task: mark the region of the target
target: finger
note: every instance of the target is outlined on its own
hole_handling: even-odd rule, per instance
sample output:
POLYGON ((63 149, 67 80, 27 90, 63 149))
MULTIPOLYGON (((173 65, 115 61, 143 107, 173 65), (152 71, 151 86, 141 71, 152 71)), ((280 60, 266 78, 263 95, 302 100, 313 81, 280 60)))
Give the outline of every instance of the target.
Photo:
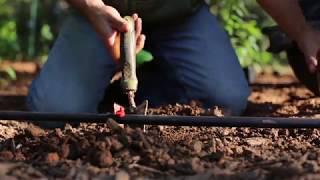
POLYGON ((126 21, 122 19, 115 17, 110 17, 109 20, 112 26, 112 28, 113 28, 118 31, 123 32, 127 32, 129 28, 128 29, 128 25, 126 21))
POLYGON ((135 27, 136 35, 137 39, 141 34, 142 32, 142 20, 143 19, 139 18, 135 21, 135 27))
POLYGON ((137 13, 134 13, 132 16, 133 20, 135 21, 139 18, 137 13))
MULTIPOLYGON (((113 59, 117 59, 118 54, 119 56, 119 51, 118 46, 120 46, 116 44, 117 36, 118 35, 117 31, 113 30, 110 26, 105 26, 105 31, 103 35, 103 39, 106 47, 108 51, 113 58, 113 59)), ((118 43, 120 43, 119 41, 118 43)))
POLYGON ((128 27, 127 21, 120 16, 121 15, 116 12, 112 12, 112 10, 107 17, 112 27, 113 28, 121 32, 127 32, 129 28, 128 27))
POLYGON ((115 37, 114 39, 114 34, 115 32, 110 26, 105 24, 101 24, 102 28, 100 28, 100 33, 99 33, 103 40, 105 44, 108 49, 111 48, 114 43, 115 37))
POLYGON ((145 40, 146 39, 145 35, 141 34, 143 35, 141 35, 137 38, 136 47, 136 53, 138 53, 144 48, 145 40))
POLYGON ((317 71, 318 62, 317 58, 313 56, 309 56, 308 58, 307 56, 307 60, 306 62, 308 66, 310 72, 313 73, 316 71, 317 71))

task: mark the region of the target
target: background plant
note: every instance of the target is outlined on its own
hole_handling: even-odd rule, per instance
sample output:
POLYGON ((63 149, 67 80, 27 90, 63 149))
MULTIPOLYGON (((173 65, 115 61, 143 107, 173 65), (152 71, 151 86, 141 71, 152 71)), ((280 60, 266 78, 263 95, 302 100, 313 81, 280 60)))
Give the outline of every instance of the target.
POLYGON ((263 35, 261 30, 263 26, 268 25, 272 23, 268 17, 264 15, 263 10, 259 8, 255 1, 244 0, 243 1, 235 0, 221 1, 217 0, 211 0, 211 8, 213 13, 217 15, 217 16, 224 26, 231 40, 232 45, 235 49, 237 55, 242 66, 245 67, 252 65, 262 65, 271 64, 274 60, 279 58, 273 56, 265 50, 268 44, 267 38, 263 35))
POLYGON ((40 0, 0 0, 0 59, 21 60, 34 60, 42 56, 47 54, 58 32, 60 23, 65 13, 65 5, 64 1, 40 0))

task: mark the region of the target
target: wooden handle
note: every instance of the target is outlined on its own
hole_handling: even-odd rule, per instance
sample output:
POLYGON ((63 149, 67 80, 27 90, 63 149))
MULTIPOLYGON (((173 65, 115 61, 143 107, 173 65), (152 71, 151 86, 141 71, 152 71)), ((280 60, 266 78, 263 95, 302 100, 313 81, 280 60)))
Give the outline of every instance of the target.
POLYGON ((122 84, 123 90, 128 91, 134 91, 134 93, 137 89, 138 81, 136 75, 136 51, 135 53, 136 47, 135 27, 135 23, 132 17, 128 16, 124 17, 124 18, 127 22, 128 20, 128 24, 129 30, 125 33, 119 33, 121 34, 120 41, 120 60, 122 67, 122 84))

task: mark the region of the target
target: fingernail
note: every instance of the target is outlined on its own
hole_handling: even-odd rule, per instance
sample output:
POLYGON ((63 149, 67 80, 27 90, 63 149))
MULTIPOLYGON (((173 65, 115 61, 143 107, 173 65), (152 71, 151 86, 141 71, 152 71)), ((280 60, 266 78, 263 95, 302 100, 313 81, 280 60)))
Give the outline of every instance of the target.
POLYGON ((138 14, 136 13, 134 13, 133 16, 135 19, 138 18, 138 14))

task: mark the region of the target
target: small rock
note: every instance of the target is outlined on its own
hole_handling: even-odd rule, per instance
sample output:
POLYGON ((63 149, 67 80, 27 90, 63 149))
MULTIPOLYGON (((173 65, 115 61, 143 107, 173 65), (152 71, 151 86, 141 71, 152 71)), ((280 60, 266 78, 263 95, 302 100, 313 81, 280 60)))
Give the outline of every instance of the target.
POLYGON ((22 161, 26 160, 25 156, 23 156, 25 155, 20 152, 16 152, 15 154, 15 158, 14 159, 18 161, 22 161))
POLYGON ((173 159, 169 159, 168 161, 168 165, 172 165, 171 166, 175 165, 175 160, 173 159))
POLYGON ((202 150, 202 142, 198 141, 197 141, 193 144, 193 148, 196 153, 200 153, 202 150))
POLYGON ((95 157, 93 159, 93 163, 92 161, 93 164, 98 166, 101 167, 108 167, 112 165, 113 163, 113 158, 111 153, 109 152, 111 151, 103 150, 105 151, 96 152, 98 153, 94 154, 95 157))
POLYGON ((201 163, 199 158, 192 158, 191 160, 191 164, 193 171, 197 172, 200 173, 198 172, 203 172, 204 170, 204 168, 201 163))
POLYGON ((170 155, 168 153, 164 153, 162 157, 165 161, 167 161, 171 159, 170 155))
POLYGON ((239 146, 235 146, 237 147, 232 148, 233 153, 238 154, 242 154, 243 152, 243 147, 239 146))
POLYGON ((217 107, 216 108, 215 106, 213 111, 215 116, 219 117, 223 117, 225 113, 226 114, 231 114, 226 111, 228 110, 222 110, 217 107))
POLYGON ((132 159, 134 161, 138 161, 142 158, 139 156, 133 156, 132 159))
POLYGON ((52 163, 56 162, 60 160, 60 158, 58 154, 59 153, 54 152, 52 153, 48 153, 45 157, 45 161, 48 163, 52 163))
POLYGON ((211 147, 209 148, 210 152, 214 152, 213 153, 217 152, 216 142, 214 138, 211 142, 211 147))
POLYGON ((275 139, 277 139, 279 135, 279 129, 274 129, 274 127, 271 131, 272 134, 275 139))
POLYGON ((269 139, 257 137, 253 138, 248 138, 244 141, 250 146, 259 146, 264 144, 268 144, 266 143, 270 142, 269 139))
POLYGON ((44 130, 39 127, 35 126, 31 126, 25 129, 26 136, 27 135, 31 135, 33 137, 37 137, 44 136, 46 134, 44 130))
POLYGON ((111 141, 111 146, 112 150, 117 151, 121 150, 124 146, 123 145, 121 142, 114 138, 112 138, 111 141))
POLYGON ((129 180, 130 178, 129 174, 127 172, 123 171, 118 171, 120 172, 117 172, 115 176, 115 180, 129 180))
POLYGON ((63 138, 63 133, 60 128, 56 128, 55 131, 55 135, 56 135, 61 138, 62 136, 63 138))

